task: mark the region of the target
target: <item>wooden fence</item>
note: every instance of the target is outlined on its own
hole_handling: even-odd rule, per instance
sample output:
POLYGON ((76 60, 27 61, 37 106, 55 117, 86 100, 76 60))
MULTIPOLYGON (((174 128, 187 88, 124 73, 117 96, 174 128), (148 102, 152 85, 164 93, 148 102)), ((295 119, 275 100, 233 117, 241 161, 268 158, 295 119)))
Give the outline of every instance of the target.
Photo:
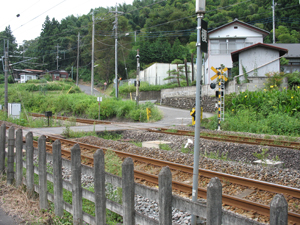
MULTIPOLYGON (((21 129, 16 130, 16 139, 14 127, 10 127, 8 133, 8 152, 5 154, 6 130, 5 125, 2 124, 0 131, 0 170, 2 174, 6 172, 7 176, 7 185, 14 185, 19 186, 24 183, 27 187, 27 194, 30 198, 34 192, 39 193, 40 209, 48 209, 48 200, 54 203, 54 213, 59 217, 63 215, 63 210, 67 211, 73 215, 73 224, 81 224, 84 222, 91 224, 106 224, 106 208, 124 217, 122 223, 126 225, 145 224, 153 225, 151 224, 172 225, 172 207, 182 210, 205 219, 207 225, 219 225, 223 224, 234 225, 246 225, 261 224, 261 223, 222 209, 222 185, 218 178, 212 178, 207 187, 207 200, 206 204, 192 201, 172 194, 172 175, 169 167, 164 167, 159 174, 159 189, 151 188, 134 182, 134 165, 131 158, 126 158, 122 165, 122 178, 105 172, 104 159, 104 153, 100 148, 94 155, 94 168, 81 165, 81 153, 79 145, 75 144, 71 150, 71 161, 64 160, 61 156, 61 144, 58 139, 52 144, 53 150, 52 156, 46 153, 46 137, 43 135, 38 138, 38 167, 34 166, 34 158, 33 136, 32 132, 26 133, 26 163, 23 162, 23 133, 21 129), (159 203, 159 222, 135 211, 135 193, 159 203), (110 200, 105 197, 105 183, 110 183, 115 187, 122 187, 123 204, 119 204, 110 200), (82 188, 81 179, 81 173, 90 175, 94 177, 94 193, 82 188), (95 203, 95 217, 94 217, 82 211, 82 199, 84 198, 95 203), (72 177, 72 181, 69 182, 62 179, 62 165, 71 167, 72 177), (63 188, 72 192, 72 205, 63 201, 63 188), (47 173, 47 157, 52 157, 53 165, 53 174, 47 173), (50 194, 47 190, 47 180, 53 182, 54 194, 50 194), (34 185, 34 173, 39 174, 39 185, 34 185), (26 177, 23 178, 23 166, 26 167, 26 177), (7 168, 5 168, 5 155, 7 156, 7 168), (14 171, 14 163, 16 163, 16 171, 14 171), (16 147, 16 153, 13 152, 16 147)), ((270 214, 270 225, 287 225, 288 207, 285 198, 281 195, 276 195, 271 203, 270 214)))

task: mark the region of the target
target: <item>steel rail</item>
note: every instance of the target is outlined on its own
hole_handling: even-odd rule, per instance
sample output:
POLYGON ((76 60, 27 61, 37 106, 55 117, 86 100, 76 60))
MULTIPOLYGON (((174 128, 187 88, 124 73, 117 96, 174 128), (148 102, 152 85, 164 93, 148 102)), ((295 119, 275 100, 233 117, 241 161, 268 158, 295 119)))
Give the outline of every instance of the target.
MULTIPOLYGON (((202 169, 199 168, 199 175, 210 178, 217 177, 221 180, 224 180, 232 183, 249 187, 253 187, 257 188, 261 190, 269 191, 275 193, 283 193, 300 199, 300 189, 285 186, 257 180, 232 175, 214 171, 202 169)), ((125 152, 120 151, 112 149, 109 149, 115 152, 118 156, 123 158, 130 157, 134 160, 140 161, 161 167, 168 166, 172 169, 192 174, 193 172, 193 167, 185 165, 156 159, 125 152)), ((52 136, 47 136, 48 139, 56 140, 59 139, 63 143, 68 143, 69 145, 73 145, 77 143, 79 144, 81 148, 83 147, 88 149, 92 149, 96 150, 100 148, 104 150, 108 150, 108 148, 87 144, 68 140, 52 136)))
MULTIPOLYGON (((259 203, 251 202, 251 201, 235 197, 224 194, 222 194, 222 200, 223 204, 236 207, 241 208, 245 210, 254 211, 261 215, 270 216, 270 207, 259 203)), ((134 177, 158 185, 158 176, 146 173, 138 170, 134 170, 134 177)), ((192 186, 187 184, 176 181, 172 181, 172 188, 186 193, 192 193, 192 186)), ((300 215, 292 212, 288 212, 288 220, 293 222, 300 225, 300 215)), ((93 165, 93 158, 82 154, 81 157, 83 161, 87 161, 84 164, 93 165)), ((198 188, 198 197, 205 198, 207 197, 207 193, 206 189, 202 188, 198 188)), ((68 158, 71 156, 71 151, 67 150, 61 149, 62 154, 68 158)), ((115 151, 117 155, 123 158, 128 156, 128 154, 123 154, 119 155, 120 151, 115 151)), ((89 145, 82 143, 76 143, 83 147, 88 148, 89 145)), ((46 144, 46 149, 52 151, 52 145, 46 144)), ((34 146, 37 148, 38 142, 34 141, 34 146)), ((62 144, 66 141, 64 139, 56 138, 60 139, 62 144)), ((93 146, 93 150, 95 148, 99 149, 99 146, 93 146)), ((100 147, 104 150, 107 150, 107 148, 100 147)), ((132 156, 129 157, 133 158, 132 156)))
MULTIPOLYGON (((257 145, 266 145, 270 146, 277 147, 287 148, 300 150, 300 143, 298 142, 281 141, 277 140, 248 137, 236 136, 223 134, 217 135, 221 137, 204 136, 210 133, 201 133, 205 135, 200 136, 201 138, 211 140, 222 141, 229 142, 246 144, 257 145), (283 145, 273 144, 277 142, 283 143, 283 145)), ((176 135, 183 136, 181 135, 190 136, 194 136, 194 133, 191 131, 177 130, 177 132, 168 132, 169 129, 165 128, 155 128, 158 130, 154 130, 153 128, 146 128, 147 131, 152 132, 168 134, 172 135, 176 135)), ((214 134, 209 134, 212 135, 214 134)))
MULTIPOLYGON (((100 120, 96 120, 80 118, 76 118, 76 122, 84 123, 89 124, 111 124, 111 122, 107 121, 100 120)), ((64 120, 68 120, 69 118, 70 117, 60 116, 52 116, 52 118, 57 119, 64 120)), ((38 117, 45 117, 45 115, 41 114, 34 113, 30 113, 31 116, 38 117)))

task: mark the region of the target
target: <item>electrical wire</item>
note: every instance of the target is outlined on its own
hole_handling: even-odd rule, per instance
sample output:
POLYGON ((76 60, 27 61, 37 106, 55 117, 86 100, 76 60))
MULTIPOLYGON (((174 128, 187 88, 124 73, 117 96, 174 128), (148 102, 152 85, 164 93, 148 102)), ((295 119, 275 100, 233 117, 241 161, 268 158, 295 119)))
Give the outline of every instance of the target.
POLYGON ((56 7, 62 3, 66 1, 67 0, 64 0, 62 1, 49 9, 40 14, 27 22, 23 24, 14 30, 12 31, 15 31, 25 25, 36 19, 47 12, 56 7))

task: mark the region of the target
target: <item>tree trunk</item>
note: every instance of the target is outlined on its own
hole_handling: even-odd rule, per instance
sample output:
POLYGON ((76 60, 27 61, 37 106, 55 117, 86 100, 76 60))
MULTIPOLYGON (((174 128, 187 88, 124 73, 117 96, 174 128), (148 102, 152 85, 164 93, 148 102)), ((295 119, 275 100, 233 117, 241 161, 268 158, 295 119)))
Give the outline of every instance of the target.
POLYGON ((192 52, 191 55, 191 60, 192 74, 192 81, 194 81, 194 57, 193 59, 194 54, 192 52))
POLYGON ((189 86, 188 77, 187 65, 187 61, 185 58, 184 62, 185 66, 185 72, 186 78, 187 86, 189 86))
POLYGON ((178 64, 176 64, 177 66, 177 79, 178 85, 180 88, 180 84, 179 73, 178 64))

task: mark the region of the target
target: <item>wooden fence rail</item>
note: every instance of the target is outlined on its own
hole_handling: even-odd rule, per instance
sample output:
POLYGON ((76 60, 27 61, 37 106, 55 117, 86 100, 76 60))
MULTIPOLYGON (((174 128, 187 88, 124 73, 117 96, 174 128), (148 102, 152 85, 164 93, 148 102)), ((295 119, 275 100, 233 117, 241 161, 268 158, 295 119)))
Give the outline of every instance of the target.
MULTIPOLYGON (((81 164, 81 154, 79 144, 74 145, 71 150, 71 162, 61 158, 61 144, 58 139, 52 144, 53 150, 53 155, 46 153, 46 139, 44 135, 40 136, 38 140, 38 148, 36 154, 38 154, 38 167, 34 166, 34 158, 33 135, 31 131, 26 134, 26 164, 22 159, 23 141, 23 133, 21 129, 18 129, 15 136, 15 131, 12 126, 8 132, 8 139, 7 168, 5 168, 5 153, 6 133, 5 124, 2 123, 0 131, 0 173, 7 173, 7 185, 13 185, 20 186, 23 182, 27 187, 27 193, 30 198, 35 190, 39 195, 40 209, 48 209, 48 200, 54 203, 54 214, 60 217, 63 215, 63 209, 67 211, 73 215, 73 224, 78 225, 84 222, 91 224, 103 225, 106 224, 106 208, 124 217, 122 223, 126 225, 145 224, 153 225, 151 224, 172 225, 172 207, 196 215, 205 220, 207 225, 219 225, 223 224, 234 225, 257 225, 262 223, 241 216, 222 209, 222 186, 219 178, 212 178, 207 187, 207 200, 206 204, 191 201, 187 199, 172 195, 172 175, 169 167, 164 167, 159 174, 159 189, 150 188, 140 184, 134 183, 134 165, 131 158, 126 158, 122 165, 122 178, 105 172, 104 159, 104 153, 100 148, 94 155, 94 167, 92 168, 81 164), (135 195, 137 194, 159 203, 159 221, 148 217, 135 211, 135 195), (122 187, 123 204, 119 204, 106 198, 105 191, 105 183, 110 183, 115 187, 122 187), (94 177, 94 192, 82 188, 81 179, 82 172, 94 177), (94 217, 82 211, 82 199, 84 198, 95 203, 95 217, 94 217), (72 178, 71 182, 62 179, 62 165, 71 167, 72 178), (63 188, 72 192, 72 205, 63 201, 63 188), (53 174, 47 172, 47 162, 50 158, 53 162, 53 174), (53 195, 48 192, 47 187, 47 180, 53 183, 54 191, 53 195), (38 174, 39 178, 39 185, 34 185, 34 173, 38 174), (26 167, 26 178, 22 177, 22 166, 26 167), (14 159, 14 147, 16 147, 16 159, 14 159), (16 166, 16 171, 13 170, 15 162, 16 166)), ((271 203, 270 214, 270 225, 288 225, 288 206, 285 198, 281 195, 276 195, 271 203)))

